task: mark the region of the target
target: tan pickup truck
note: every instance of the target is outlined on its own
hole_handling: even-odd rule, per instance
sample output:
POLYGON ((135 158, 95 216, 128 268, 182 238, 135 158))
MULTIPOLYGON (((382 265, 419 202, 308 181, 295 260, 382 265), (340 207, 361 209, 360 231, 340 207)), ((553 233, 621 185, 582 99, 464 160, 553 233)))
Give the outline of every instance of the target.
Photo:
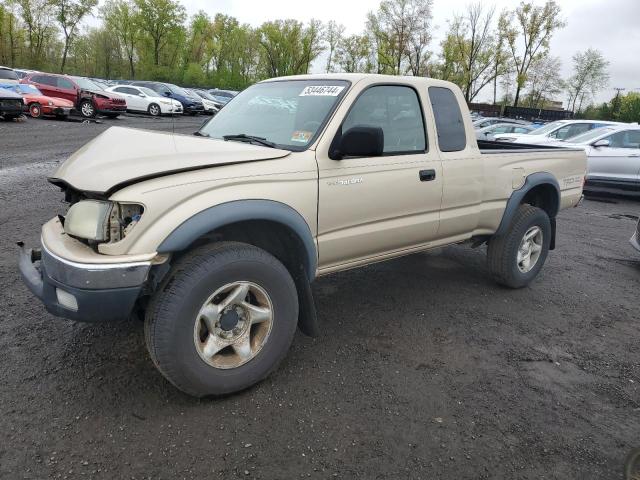
POLYGON ((144 316, 147 348, 159 371, 179 389, 196 396, 223 394, 246 388, 268 375, 286 354, 297 327, 310 336, 319 332, 310 284, 319 276, 454 243, 487 244, 488 268, 498 282, 512 288, 524 287, 536 277, 554 244, 558 210, 579 204, 586 167, 584 151, 476 141, 467 107, 459 89, 451 83, 424 78, 350 74, 285 77, 261 82, 243 91, 193 136, 112 127, 78 150, 49 179, 63 190, 70 209, 43 225, 40 249, 22 248, 19 264, 25 282, 52 314, 76 320, 96 322, 129 317, 133 312, 144 316))

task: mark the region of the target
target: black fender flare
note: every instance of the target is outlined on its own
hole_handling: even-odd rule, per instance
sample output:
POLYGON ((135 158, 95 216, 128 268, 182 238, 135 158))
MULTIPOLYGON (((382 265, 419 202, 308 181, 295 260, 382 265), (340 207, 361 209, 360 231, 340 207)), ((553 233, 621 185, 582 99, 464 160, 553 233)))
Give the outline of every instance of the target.
POLYGON ((317 267, 317 251, 315 242, 309 226, 303 217, 293 208, 283 203, 271 200, 261 200, 253 199, 226 202, 203 210, 185 221, 171 232, 163 241, 157 249, 158 253, 171 253, 185 250, 195 241, 203 235, 223 226, 243 221, 256 220, 264 220, 276 222, 289 228, 298 236, 304 249, 304 271, 310 283, 314 280, 317 267))
POLYGON ((538 186, 543 185, 551 185, 554 189, 557 195, 557 200, 549 215, 552 225, 552 244, 555 237, 555 218, 558 212, 560 204, 560 187, 558 182, 552 174, 545 172, 538 172, 527 176, 523 185, 518 189, 513 191, 507 202, 503 216, 495 235, 501 235, 506 233, 519 206, 529 191, 538 186))

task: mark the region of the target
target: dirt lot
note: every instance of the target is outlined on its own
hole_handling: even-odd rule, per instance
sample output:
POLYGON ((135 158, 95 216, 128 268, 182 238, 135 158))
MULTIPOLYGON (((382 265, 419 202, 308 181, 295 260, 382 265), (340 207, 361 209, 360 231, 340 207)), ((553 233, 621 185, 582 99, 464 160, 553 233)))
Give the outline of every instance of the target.
MULTIPOLYGON (((324 334, 315 340, 298 334, 288 357, 275 374, 258 386, 230 398, 195 400, 176 391, 154 368, 144 348, 142 325, 136 322, 100 326, 72 323, 50 317, 20 282, 16 266, 16 240, 37 244, 40 224, 65 209, 60 193, 45 179, 67 155, 112 124, 171 130, 172 120, 128 117, 92 125, 30 120, 23 124, 0 123, 0 306, 0 479, 84 478, 170 479, 187 478, 358 478, 375 479, 452 478, 619 479, 625 454, 640 443, 640 329, 638 325, 638 286, 640 255, 627 244, 640 210, 639 202, 620 199, 593 200, 560 215, 557 251, 552 252, 541 275, 530 287, 516 292, 500 288, 487 278, 484 250, 454 246, 320 279, 313 284, 324 334)), ((176 132, 191 133, 203 119, 180 118, 175 121, 176 132)))

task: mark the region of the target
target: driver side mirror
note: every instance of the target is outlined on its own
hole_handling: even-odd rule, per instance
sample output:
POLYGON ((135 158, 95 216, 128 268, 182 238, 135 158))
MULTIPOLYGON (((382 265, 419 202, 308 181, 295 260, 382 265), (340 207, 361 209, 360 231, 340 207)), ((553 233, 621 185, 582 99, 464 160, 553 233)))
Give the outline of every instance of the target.
POLYGON ((373 157, 382 155, 384 147, 384 133, 381 127, 359 126, 355 126, 343 133, 337 140, 337 144, 331 149, 330 158, 339 160, 345 157, 373 157))
POLYGON ((164 94, 165 97, 169 97, 171 96, 171 92, 169 91, 165 91, 164 94))
POLYGON ((592 144, 593 147, 609 147, 610 145, 610 140, 606 139, 602 139, 597 141, 592 144))
POLYGON ((141 93, 138 94, 138 96, 142 98, 146 98, 146 95, 145 94, 141 92, 141 93))

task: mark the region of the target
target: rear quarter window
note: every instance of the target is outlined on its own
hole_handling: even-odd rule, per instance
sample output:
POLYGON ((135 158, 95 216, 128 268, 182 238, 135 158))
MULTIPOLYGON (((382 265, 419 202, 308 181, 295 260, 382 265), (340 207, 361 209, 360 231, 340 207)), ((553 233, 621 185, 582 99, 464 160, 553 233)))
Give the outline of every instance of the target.
POLYGON ((463 150, 466 146, 466 133, 462 116, 456 97, 450 89, 443 87, 429 87, 429 96, 432 107, 436 125, 439 147, 442 152, 451 152, 463 150))

